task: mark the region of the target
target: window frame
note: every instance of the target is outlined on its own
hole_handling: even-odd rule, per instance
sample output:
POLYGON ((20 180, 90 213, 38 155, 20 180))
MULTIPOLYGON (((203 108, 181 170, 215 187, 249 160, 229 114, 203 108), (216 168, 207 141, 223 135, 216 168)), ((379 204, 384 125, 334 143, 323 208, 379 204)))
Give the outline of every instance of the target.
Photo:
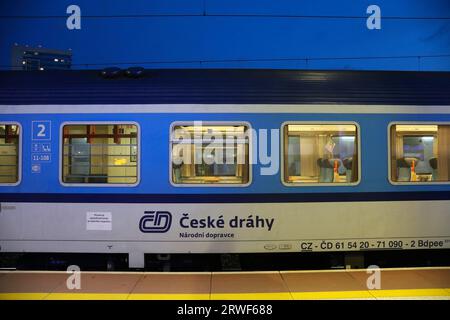
POLYGON ((18 148, 19 155, 17 158, 17 179, 19 179, 15 182, 9 183, 0 183, 1 188, 2 187, 7 186, 11 186, 12 187, 17 186, 21 183, 22 179, 22 157, 23 137, 23 129, 21 123, 14 121, 0 121, 1 126, 2 125, 16 125, 19 127, 19 131, 18 148))
POLYGON ((352 121, 285 121, 281 124, 280 135, 281 142, 280 153, 280 179, 282 184, 287 187, 343 187, 356 186, 360 184, 362 179, 362 172, 361 135, 361 131, 359 123, 352 121), (348 183, 347 182, 341 183, 294 183, 287 183, 284 178, 285 174, 285 143, 285 136, 284 134, 285 126, 290 125, 314 125, 312 124, 323 125, 355 125, 356 129, 356 134, 358 162, 358 177, 357 181, 348 183))
POLYGON ((58 144, 59 146, 58 153, 59 151, 59 171, 58 178, 61 185, 65 187, 101 187, 105 188, 110 187, 135 187, 140 184, 141 174, 141 128, 138 122, 132 121, 66 121, 61 123, 59 136, 60 140, 58 144), (64 140, 64 126, 67 125, 135 125, 137 129, 137 155, 136 172, 137 176, 136 178, 136 182, 131 184, 127 183, 67 183, 63 181, 63 176, 64 172, 63 165, 63 156, 64 148, 63 150, 64 140))
MULTIPOLYGON (((178 184, 173 182, 172 157, 172 145, 173 145, 171 137, 173 130, 174 126, 183 126, 190 125, 194 126, 194 122, 201 120, 197 120, 193 121, 176 121, 171 123, 169 129, 169 182, 172 186, 177 187, 198 187, 196 188, 205 187, 227 187, 225 188, 234 187, 246 187, 250 186, 253 180, 252 149, 252 135, 248 136, 249 153, 248 158, 249 164, 248 181, 247 183, 231 184, 226 184, 212 183, 204 184, 180 183, 178 184)), ((247 130, 252 128, 251 124, 246 121, 201 121, 203 126, 230 126, 243 125, 247 127, 247 130)))
POLYGON ((440 121, 432 122, 434 121, 392 121, 388 123, 387 132, 387 140, 388 146, 387 144, 388 150, 387 154, 388 164, 388 180, 390 184, 395 186, 404 185, 409 185, 407 186, 415 185, 419 186, 430 185, 450 185, 450 181, 439 181, 419 182, 421 181, 413 182, 405 182, 393 181, 391 177, 392 177, 391 166, 391 136, 390 138, 391 131, 391 127, 395 125, 434 125, 438 126, 441 125, 445 125, 450 126, 450 122, 440 121))

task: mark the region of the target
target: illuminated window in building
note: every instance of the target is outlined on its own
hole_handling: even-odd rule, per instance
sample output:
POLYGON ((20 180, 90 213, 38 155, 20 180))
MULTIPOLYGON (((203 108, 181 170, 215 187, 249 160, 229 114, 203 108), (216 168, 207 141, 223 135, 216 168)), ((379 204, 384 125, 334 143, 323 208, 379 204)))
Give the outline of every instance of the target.
POLYGON ((138 180, 138 149, 137 126, 132 124, 71 124, 63 126, 63 159, 62 182, 69 184, 85 183, 98 184, 135 184, 138 180))
POLYGON ((357 183, 359 178, 358 143, 358 130, 356 124, 324 124, 294 123, 284 125, 283 130, 284 169, 283 178, 285 183, 289 185, 314 184, 320 184, 324 183, 333 184, 346 184, 357 183))
POLYGON ((0 183, 17 183, 19 180, 19 142, 20 130, 18 125, 12 124, 0 124, 0 183))
POLYGON ((394 182, 410 182, 414 183, 421 182, 445 182, 450 181, 450 125, 430 124, 398 124, 390 126, 390 179, 394 182))
POLYGON ((249 139, 247 135, 248 125, 197 125, 189 124, 187 125, 177 125, 172 127, 171 142, 171 160, 172 182, 175 184, 203 184, 226 185, 239 185, 248 184, 250 180, 249 151, 249 139))

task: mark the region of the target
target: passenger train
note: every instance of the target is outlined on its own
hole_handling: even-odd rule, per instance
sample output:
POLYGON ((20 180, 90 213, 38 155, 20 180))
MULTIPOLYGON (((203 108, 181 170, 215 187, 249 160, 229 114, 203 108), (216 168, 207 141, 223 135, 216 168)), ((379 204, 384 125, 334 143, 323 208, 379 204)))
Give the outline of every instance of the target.
POLYGON ((281 70, 131 70, 81 71, 0 72, 0 252, 128 253, 130 268, 143 268, 145 254, 285 252, 355 252, 373 250, 450 249, 450 72, 320 71, 281 70))

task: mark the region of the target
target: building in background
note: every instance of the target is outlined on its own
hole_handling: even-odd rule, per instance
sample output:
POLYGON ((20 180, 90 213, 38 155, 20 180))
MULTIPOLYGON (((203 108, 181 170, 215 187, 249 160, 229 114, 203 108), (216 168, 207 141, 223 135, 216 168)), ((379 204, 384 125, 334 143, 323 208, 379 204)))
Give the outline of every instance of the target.
POLYGON ((72 59, 72 54, 71 50, 64 51, 64 50, 47 49, 40 46, 36 47, 14 45, 11 50, 11 70, 64 70, 71 69, 72 59))

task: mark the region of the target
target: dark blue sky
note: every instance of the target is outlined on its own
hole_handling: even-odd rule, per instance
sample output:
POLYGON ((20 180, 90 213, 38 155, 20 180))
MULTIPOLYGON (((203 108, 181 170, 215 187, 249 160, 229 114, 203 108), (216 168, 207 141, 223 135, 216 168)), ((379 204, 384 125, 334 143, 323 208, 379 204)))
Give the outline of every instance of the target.
POLYGON ((289 0, 270 1, 266 0, 138 0, 132 1, 94 0, 50 1, 17 0, 0 2, 0 65, 6 69, 10 64, 10 48, 14 43, 58 49, 72 49, 74 68, 102 68, 98 64, 126 66, 128 63, 157 68, 176 67, 199 68, 279 68, 302 69, 372 69, 395 70, 450 70, 450 0, 380 0, 376 1, 354 0, 317 0, 313 1, 289 0), (371 3, 381 7, 382 30, 368 30, 366 26, 366 9, 371 3), (81 30, 68 30, 66 26, 66 8, 71 4, 79 5, 82 13, 81 30), (445 57, 423 57, 428 55, 449 55, 445 57), (367 59, 361 57, 392 57, 388 58, 367 59), (171 63, 143 63, 162 61, 171 63), (359 59, 333 59, 356 57, 359 59))

